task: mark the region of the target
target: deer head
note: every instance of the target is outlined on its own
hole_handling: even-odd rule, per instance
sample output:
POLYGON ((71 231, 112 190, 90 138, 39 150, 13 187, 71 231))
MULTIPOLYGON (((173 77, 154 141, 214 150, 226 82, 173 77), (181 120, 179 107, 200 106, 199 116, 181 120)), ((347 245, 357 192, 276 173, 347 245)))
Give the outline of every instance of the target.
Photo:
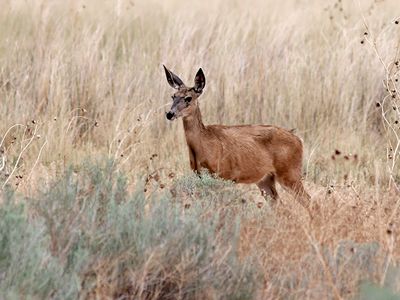
POLYGON ((170 111, 166 113, 166 118, 171 121, 180 117, 185 117, 190 115, 194 113, 198 105, 197 100, 202 93, 205 86, 205 77, 201 67, 198 71, 195 77, 193 87, 187 87, 179 77, 170 71, 163 65, 165 72, 167 80, 170 86, 177 90, 172 96, 173 102, 170 111))

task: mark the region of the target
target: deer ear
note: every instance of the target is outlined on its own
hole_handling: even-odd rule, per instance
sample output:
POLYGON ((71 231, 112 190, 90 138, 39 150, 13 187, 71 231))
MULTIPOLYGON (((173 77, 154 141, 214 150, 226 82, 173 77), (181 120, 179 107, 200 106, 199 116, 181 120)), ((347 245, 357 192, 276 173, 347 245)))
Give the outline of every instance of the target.
POLYGON ((205 81, 205 76, 201 68, 200 68, 197 73, 195 77, 195 84, 194 88, 197 93, 201 93, 205 86, 206 80, 205 81))
POLYGON ((163 65, 165 72, 167 80, 170 86, 176 89, 184 85, 184 84, 180 78, 176 75, 170 71, 163 65))

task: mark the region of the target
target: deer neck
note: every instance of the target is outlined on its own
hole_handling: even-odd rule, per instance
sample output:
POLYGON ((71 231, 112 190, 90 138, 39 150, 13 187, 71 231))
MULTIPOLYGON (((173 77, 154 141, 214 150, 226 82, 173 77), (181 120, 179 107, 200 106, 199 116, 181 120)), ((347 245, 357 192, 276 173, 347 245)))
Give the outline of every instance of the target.
POLYGON ((199 106, 197 106, 195 112, 189 116, 183 117, 183 122, 186 140, 190 148, 191 147, 195 147, 200 144, 201 137, 203 133, 204 133, 206 129, 202 121, 202 118, 199 106))

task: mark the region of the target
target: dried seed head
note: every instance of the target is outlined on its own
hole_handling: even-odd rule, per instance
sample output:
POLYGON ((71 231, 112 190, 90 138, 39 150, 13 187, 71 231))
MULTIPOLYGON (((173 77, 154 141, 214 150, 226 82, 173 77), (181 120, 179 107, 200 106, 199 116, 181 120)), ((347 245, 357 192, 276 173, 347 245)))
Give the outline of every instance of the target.
POLYGON ((345 160, 349 160, 349 158, 350 160, 349 155, 345 155, 344 158, 345 160))
POLYGON ((382 105, 378 102, 376 102, 376 107, 380 108, 379 107, 382 105))
POLYGON ((335 151, 335 155, 340 155, 341 153, 341 151, 337 149, 335 151))
POLYGON ((153 179, 157 182, 161 181, 160 180, 160 176, 157 172, 153 177, 153 179))
POLYGON ((360 43, 363 44, 364 44, 364 40, 361 40, 360 43))
POLYGON ((389 236, 390 235, 393 233, 391 229, 387 229, 386 232, 389 236))
POLYGON ((397 26, 399 23, 399 21, 397 20, 394 22, 397 26))

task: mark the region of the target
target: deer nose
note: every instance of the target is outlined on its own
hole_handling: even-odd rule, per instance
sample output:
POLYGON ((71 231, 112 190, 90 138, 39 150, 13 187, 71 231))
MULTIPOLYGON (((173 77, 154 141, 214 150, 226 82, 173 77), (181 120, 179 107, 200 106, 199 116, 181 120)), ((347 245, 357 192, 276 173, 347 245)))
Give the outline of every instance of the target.
POLYGON ((174 113, 172 113, 171 111, 166 113, 166 117, 168 120, 172 120, 173 116, 174 118, 174 113))

